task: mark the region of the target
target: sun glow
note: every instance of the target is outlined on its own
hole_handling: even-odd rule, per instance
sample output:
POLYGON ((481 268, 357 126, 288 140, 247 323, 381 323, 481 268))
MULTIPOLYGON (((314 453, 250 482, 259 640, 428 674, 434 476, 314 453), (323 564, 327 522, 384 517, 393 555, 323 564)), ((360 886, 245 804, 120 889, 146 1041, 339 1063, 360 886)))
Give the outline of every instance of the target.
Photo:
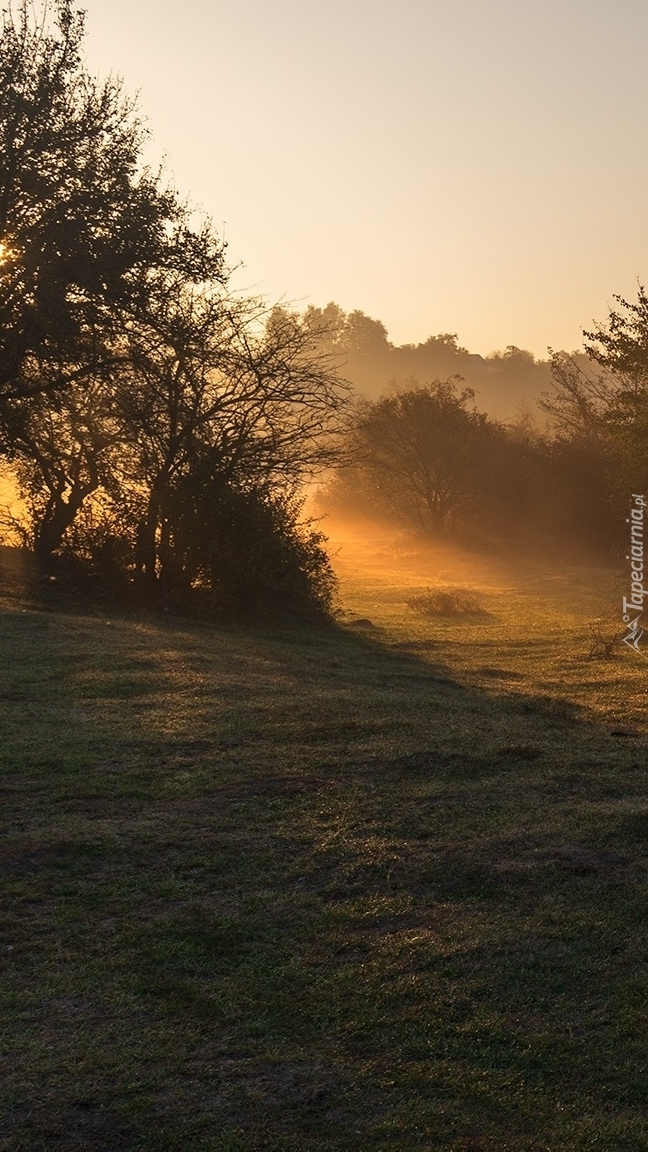
POLYGON ((13 260, 15 260, 16 252, 7 241, 0 241, 0 268, 9 264, 13 260))

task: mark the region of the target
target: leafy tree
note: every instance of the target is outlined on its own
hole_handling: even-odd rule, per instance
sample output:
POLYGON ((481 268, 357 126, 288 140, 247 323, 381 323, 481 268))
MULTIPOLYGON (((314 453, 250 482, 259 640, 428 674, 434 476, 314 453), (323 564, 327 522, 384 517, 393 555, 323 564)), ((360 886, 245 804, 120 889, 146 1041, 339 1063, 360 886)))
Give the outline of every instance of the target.
POLYGON ((648 296, 644 287, 640 285, 638 289, 637 302, 631 303, 619 296, 614 297, 619 307, 610 311, 607 322, 596 324, 593 330, 584 332, 586 350, 592 359, 622 380, 648 383, 648 296))
MULTIPOLYGON (((632 491, 644 491, 648 485, 648 296, 640 285, 636 304, 615 296, 618 307, 610 311, 607 321, 584 333, 587 357, 552 354, 553 391, 542 398, 541 405, 553 418, 561 445, 561 459, 572 455, 581 462, 574 471, 573 492, 579 488, 578 477, 588 476, 588 487, 599 508, 606 507, 608 521, 612 515, 620 523, 620 511, 632 491)), ((604 533, 608 538, 613 534, 608 526, 604 533)))
POLYGON ((222 248, 207 226, 192 230, 189 211, 140 161, 145 136, 133 108, 114 79, 101 83, 89 76, 82 62, 83 15, 72 10, 70 0, 58 0, 54 20, 37 20, 26 0, 4 13, 0 41, 0 432, 0 443, 12 458, 31 511, 33 544, 42 558, 58 547, 85 500, 101 486, 116 487, 108 465, 109 447, 128 438, 115 403, 114 385, 130 352, 122 337, 127 326, 151 314, 152 295, 161 276, 196 283, 226 280, 222 248))
POLYGON ((601 360, 600 367, 592 356, 551 352, 552 389, 542 394, 538 404, 552 417, 547 439, 547 457, 543 483, 545 510, 543 516, 544 522, 550 521, 557 536, 568 536, 588 546, 608 551, 618 537, 621 522, 620 509, 637 482, 636 455, 628 442, 628 430, 619 419, 619 406, 625 389, 622 381, 601 360))
POLYGON ((625 491, 644 491, 648 485, 648 295, 640 284, 636 303, 629 302, 618 296, 614 298, 620 307, 611 310, 606 324, 598 324, 593 331, 584 333, 587 351, 590 357, 603 368, 608 384, 608 392, 603 421, 608 435, 613 438, 622 464, 621 475, 625 491))
POLYGON ((486 415, 467 408, 474 395, 469 388, 457 394, 455 383, 435 381, 362 406, 357 426, 356 439, 357 458, 368 470, 384 493, 384 502, 407 512, 424 527, 441 533, 450 526, 473 500, 491 433, 491 426, 486 415))
POLYGON ((111 341, 120 328, 122 311, 141 311, 147 300, 151 268, 176 267, 195 279, 224 276, 222 249, 207 229, 191 230, 187 210, 140 161, 145 135, 131 102, 123 96, 119 80, 96 81, 86 71, 80 55, 84 15, 73 10, 70 0, 57 0, 55 19, 37 18, 27 0, 22 0, 17 9, 4 11, 0 45, 0 402, 96 374, 115 357, 111 341))

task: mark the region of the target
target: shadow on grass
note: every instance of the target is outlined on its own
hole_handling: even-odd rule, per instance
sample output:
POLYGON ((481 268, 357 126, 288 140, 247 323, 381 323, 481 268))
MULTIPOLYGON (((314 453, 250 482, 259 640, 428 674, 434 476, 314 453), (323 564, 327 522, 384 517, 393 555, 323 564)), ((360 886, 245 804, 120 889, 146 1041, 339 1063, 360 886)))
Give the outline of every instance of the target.
POLYGON ((0 1124, 0 1148, 383 1149, 558 1149, 648 1147, 639 1087, 645 1024, 643 969, 647 875, 645 738, 622 742, 573 703, 551 694, 506 690, 496 664, 487 689, 461 683, 429 641, 389 645, 385 634, 346 628, 222 628, 185 619, 116 617, 114 630, 74 616, 3 613, 0 716, 3 727, 2 967, 8 1110, 0 1124))

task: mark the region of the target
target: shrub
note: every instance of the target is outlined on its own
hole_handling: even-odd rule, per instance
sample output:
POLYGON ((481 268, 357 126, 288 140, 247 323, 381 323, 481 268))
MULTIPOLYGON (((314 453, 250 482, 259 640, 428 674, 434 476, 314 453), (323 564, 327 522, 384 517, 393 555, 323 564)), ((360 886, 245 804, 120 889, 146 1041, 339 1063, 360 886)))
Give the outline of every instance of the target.
POLYGON ((407 606, 425 616, 452 616, 476 614, 483 614, 484 610, 478 595, 469 589, 451 588, 444 589, 427 589, 426 592, 407 601, 407 606))
POLYGON ((216 610, 246 615, 288 612, 302 615, 329 616, 337 583, 324 546, 326 537, 300 518, 301 503, 287 494, 262 488, 241 488, 218 477, 186 476, 176 487, 170 509, 170 546, 165 567, 165 582, 170 593, 185 594, 216 610))

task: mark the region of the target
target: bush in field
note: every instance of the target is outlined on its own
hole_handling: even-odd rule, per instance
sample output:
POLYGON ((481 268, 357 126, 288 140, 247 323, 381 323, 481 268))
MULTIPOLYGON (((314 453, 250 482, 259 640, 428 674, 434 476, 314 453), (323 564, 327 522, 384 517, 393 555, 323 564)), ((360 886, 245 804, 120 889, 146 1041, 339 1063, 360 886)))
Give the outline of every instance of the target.
POLYGON ((172 596, 197 601, 218 612, 249 614, 284 611, 301 615, 321 616, 328 615, 333 605, 336 582, 325 548, 325 537, 300 519, 301 503, 281 491, 238 487, 218 476, 212 477, 193 474, 186 477, 176 486, 168 509, 169 587, 172 596))
POLYGON ((407 601, 407 606, 425 616, 453 616, 475 614, 482 614, 484 609, 477 594, 471 590, 454 588, 428 589, 422 594, 407 601))

